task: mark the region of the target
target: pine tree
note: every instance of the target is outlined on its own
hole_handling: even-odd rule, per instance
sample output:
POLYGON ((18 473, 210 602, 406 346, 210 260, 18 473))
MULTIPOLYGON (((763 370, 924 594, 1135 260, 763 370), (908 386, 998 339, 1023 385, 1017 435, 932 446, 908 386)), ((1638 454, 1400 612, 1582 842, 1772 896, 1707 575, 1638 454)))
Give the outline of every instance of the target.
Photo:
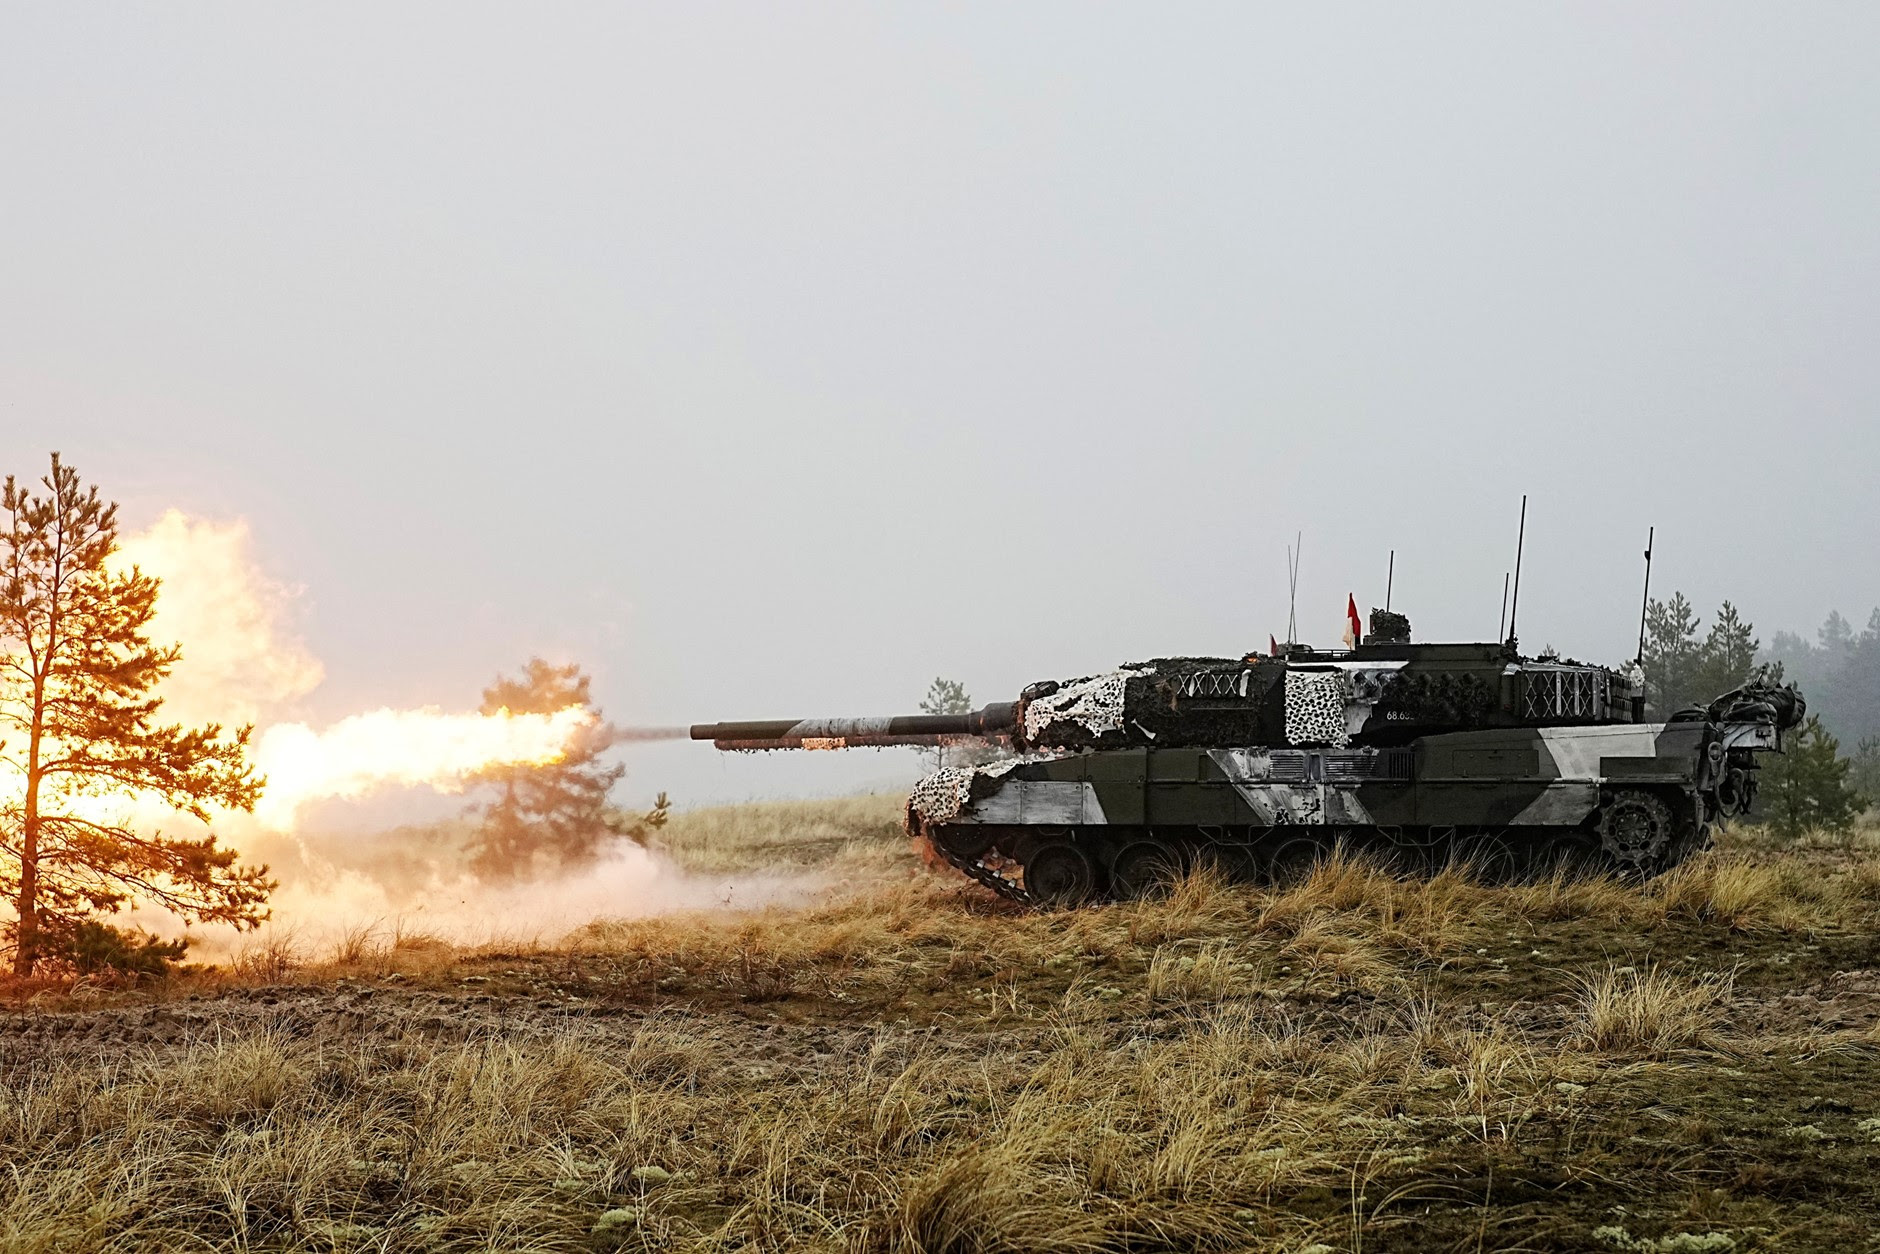
POLYGON ((1835 610, 1817 632, 1818 645, 1790 632, 1778 632, 1771 640, 1768 657, 1782 663, 1786 674, 1807 695, 1811 708, 1844 744, 1880 736, 1880 609, 1873 610, 1863 631, 1855 633, 1848 619, 1835 610))
POLYGON ((1648 605, 1645 647, 1643 656, 1647 700, 1657 718, 1664 719, 1697 699, 1697 670, 1700 654, 1697 638, 1699 619, 1687 598, 1680 591, 1668 602, 1654 600, 1648 605))
MULTIPOLYGON (((955 715, 973 712, 974 704, 964 684, 958 681, 936 677, 917 706, 923 713, 931 715, 955 715)), ((949 766, 968 767, 994 761, 1005 755, 993 742, 963 742, 937 746, 930 751, 921 751, 923 758, 931 751, 934 770, 949 766)))
POLYGON ((1780 666, 1787 679, 1797 684, 1813 701, 1824 681, 1823 651, 1797 633, 1777 630, 1770 642, 1763 660, 1780 666))
MULTIPOLYGON (((560 761, 547 765, 497 767, 483 773, 481 778, 496 796, 477 808, 482 820, 470 844, 472 871, 487 881, 525 880, 589 865, 623 839, 644 842, 651 830, 665 824, 670 805, 662 793, 651 811, 633 820, 611 807, 608 794, 625 774, 625 766, 598 760, 612 739, 612 728, 598 721, 591 733, 570 748, 560 761)), ((500 678, 483 693, 482 713, 553 714, 574 705, 591 706, 590 679, 575 665, 557 666, 533 657, 518 679, 500 678)))
POLYGON ((1839 733, 1849 740, 1860 740, 1880 734, 1880 608, 1870 615, 1866 628, 1851 641, 1851 645, 1832 681, 1832 690, 1824 690, 1824 714, 1839 733))
POLYGON ((1848 783, 1870 807, 1880 801, 1880 736, 1869 736, 1862 739, 1849 759, 1848 783))
POLYGON ((1851 764, 1839 756, 1839 743, 1823 726, 1818 716, 1810 716, 1799 733, 1789 739, 1782 754, 1764 756, 1761 767, 1757 810, 1775 834, 1790 840, 1812 830, 1843 832, 1850 830, 1865 806, 1861 795, 1847 785, 1851 764))
POLYGON ((1850 622, 1837 610, 1831 610, 1829 617, 1818 631, 1819 647, 1829 655, 1831 662, 1836 661, 1852 648, 1855 637, 1850 622))
POLYGON ((918 707, 923 713, 931 715, 950 715, 968 713, 973 709, 972 701, 963 684, 957 681, 937 677, 932 682, 925 697, 920 701, 918 707))
POLYGON ((39 496, 7 477, 0 501, 8 529, 0 539, 0 834, 0 883, 17 915, 10 927, 16 974, 29 974, 50 950, 71 948, 89 916, 112 913, 133 899, 155 903, 188 920, 254 927, 267 917, 267 867, 246 867, 208 831, 195 838, 137 831, 118 815, 124 797, 158 803, 208 826, 214 807, 251 810, 263 786, 246 760, 251 730, 161 725, 157 687, 181 656, 180 647, 154 645, 148 637, 160 583, 136 570, 115 572, 109 562, 117 548, 117 512, 54 453, 39 496))
POLYGON ((1697 654, 1693 677, 1694 690, 1693 699, 1704 703, 1743 685, 1753 672, 1760 643, 1755 637, 1753 626, 1742 620, 1735 606, 1727 599, 1722 604, 1697 654))

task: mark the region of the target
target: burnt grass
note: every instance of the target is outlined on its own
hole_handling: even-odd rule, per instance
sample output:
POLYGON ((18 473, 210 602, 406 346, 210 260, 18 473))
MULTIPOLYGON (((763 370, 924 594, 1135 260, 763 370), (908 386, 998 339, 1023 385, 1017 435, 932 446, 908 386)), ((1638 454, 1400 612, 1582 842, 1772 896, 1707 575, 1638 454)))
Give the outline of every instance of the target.
POLYGON ((1369 1250, 1847 1250, 1880 1248, 1880 883, 1858 846, 1838 852, 1724 849, 1682 887, 1507 888, 1394 880, 1366 867, 1338 866, 1285 893, 1190 882, 1171 901, 1050 914, 1024 911, 894 854, 875 879, 808 909, 598 924, 559 944, 460 950, 420 938, 356 944, 342 957, 272 954, 147 985, 14 984, 0 1011, 0 1068, 9 1105, 0 1135, 0 1251, 160 1248, 344 1249, 1369 1250), (579 1082, 527 1081, 526 1129, 437 1132, 451 1103, 520 1101, 493 1076, 573 1066, 579 1082), (233 1138, 275 1128, 278 1164, 244 1160, 233 1138), (257 1095, 245 1049, 296 1079, 257 1095), (354 1119, 377 1130, 323 1158, 320 1140, 354 1119), (173 1097, 150 1114, 127 1094, 140 1083, 173 1097), (1600 992, 1639 1021, 1597 1019, 1600 992))

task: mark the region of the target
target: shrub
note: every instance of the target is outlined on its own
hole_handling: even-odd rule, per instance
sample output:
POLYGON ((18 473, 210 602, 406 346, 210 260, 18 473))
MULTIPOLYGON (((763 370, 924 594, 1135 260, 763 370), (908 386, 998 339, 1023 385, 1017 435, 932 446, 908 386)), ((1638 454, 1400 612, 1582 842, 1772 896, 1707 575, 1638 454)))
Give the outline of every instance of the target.
POLYGON ((1811 716, 1781 754, 1770 757, 1761 767, 1761 784, 1757 807, 1775 835, 1792 840, 1813 829, 1844 833, 1850 831, 1865 805, 1859 793, 1848 786, 1850 763, 1839 756, 1839 744, 1816 717, 1811 716))
POLYGON ((184 956, 189 944, 187 939, 164 941, 139 929, 125 930, 94 920, 83 920, 42 934, 42 958, 84 974, 112 973, 135 976, 161 977, 169 974, 174 964, 184 956))

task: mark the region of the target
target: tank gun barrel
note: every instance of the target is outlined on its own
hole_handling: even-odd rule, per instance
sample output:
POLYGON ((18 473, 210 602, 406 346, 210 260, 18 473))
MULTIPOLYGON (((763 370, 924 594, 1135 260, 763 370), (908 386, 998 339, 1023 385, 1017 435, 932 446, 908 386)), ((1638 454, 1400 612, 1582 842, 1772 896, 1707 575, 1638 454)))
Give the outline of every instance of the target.
POLYGON ((712 741, 716 747, 724 750, 795 749, 817 750, 863 747, 932 746, 964 739, 987 739, 1009 736, 1016 726, 1016 703, 996 703, 968 713, 960 714, 726 722, 691 725, 690 739, 712 741))

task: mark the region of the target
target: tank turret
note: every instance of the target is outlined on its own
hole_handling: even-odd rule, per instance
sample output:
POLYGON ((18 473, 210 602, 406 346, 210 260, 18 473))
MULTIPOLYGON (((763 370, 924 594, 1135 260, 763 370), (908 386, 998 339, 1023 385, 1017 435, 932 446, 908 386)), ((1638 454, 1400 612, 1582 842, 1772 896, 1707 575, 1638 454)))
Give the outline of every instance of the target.
POLYGON ((1004 741, 1020 753, 1137 747, 1225 747, 1266 744, 1312 747, 1387 746, 1439 731, 1634 721, 1640 689, 1634 675, 1575 662, 1524 660, 1503 644, 1368 644, 1332 653, 1294 645, 1281 656, 1163 658, 1125 665, 1110 673, 1029 684, 1015 700, 959 715, 910 715, 694 724, 689 735, 728 750, 930 746, 971 739, 1004 741))

